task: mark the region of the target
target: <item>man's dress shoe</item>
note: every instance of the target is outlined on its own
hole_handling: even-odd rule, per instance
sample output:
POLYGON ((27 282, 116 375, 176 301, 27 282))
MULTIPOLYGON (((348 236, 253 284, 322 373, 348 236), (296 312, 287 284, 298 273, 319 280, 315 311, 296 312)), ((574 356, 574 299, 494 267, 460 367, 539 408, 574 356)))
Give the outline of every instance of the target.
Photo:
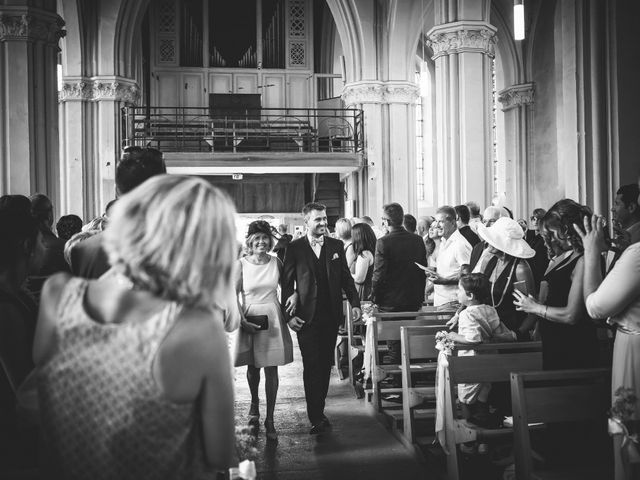
POLYGON ((313 425, 309 433, 312 435, 320 434, 325 433, 331 430, 331 424, 325 416, 319 423, 313 425))

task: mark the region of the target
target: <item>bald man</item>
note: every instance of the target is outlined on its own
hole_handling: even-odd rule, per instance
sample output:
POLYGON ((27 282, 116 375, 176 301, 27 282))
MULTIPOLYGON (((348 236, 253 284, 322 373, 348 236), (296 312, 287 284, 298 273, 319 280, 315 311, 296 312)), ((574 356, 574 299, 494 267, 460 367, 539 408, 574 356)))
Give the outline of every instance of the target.
MULTIPOLYGON (((504 208, 493 206, 488 206, 483 213, 483 223, 486 227, 490 227, 492 225, 500 218, 509 216, 507 212, 504 208)), ((486 242, 482 241, 475 245, 472 250, 470 260, 469 271, 472 271, 482 255, 482 253, 487 246, 486 242)))

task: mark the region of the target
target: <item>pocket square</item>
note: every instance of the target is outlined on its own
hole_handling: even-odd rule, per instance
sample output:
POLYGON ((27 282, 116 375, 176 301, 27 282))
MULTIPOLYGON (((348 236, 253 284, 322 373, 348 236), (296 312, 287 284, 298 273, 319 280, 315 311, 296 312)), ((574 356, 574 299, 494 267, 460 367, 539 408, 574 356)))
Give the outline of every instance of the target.
POLYGON ((332 256, 332 260, 335 260, 339 258, 339 257, 338 253, 334 253, 333 258, 332 256))

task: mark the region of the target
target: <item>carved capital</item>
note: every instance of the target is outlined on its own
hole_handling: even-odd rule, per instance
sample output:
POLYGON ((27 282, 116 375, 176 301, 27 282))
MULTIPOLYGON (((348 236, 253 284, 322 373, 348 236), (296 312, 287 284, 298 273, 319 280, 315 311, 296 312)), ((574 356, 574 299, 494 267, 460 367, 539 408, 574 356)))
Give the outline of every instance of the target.
POLYGON ((14 41, 18 40, 27 41, 38 41, 57 46, 59 39, 65 36, 66 32, 63 28, 65 23, 58 15, 27 9, 19 10, 13 9, 11 10, 5 10, 0 12, 0 41, 14 41))
POLYGON ((535 89, 533 83, 526 83, 524 84, 514 85, 498 92, 498 100, 502 105, 502 110, 507 111, 519 107, 530 105, 534 103, 534 93, 535 89))
POLYGON ((72 101, 98 101, 105 100, 116 101, 131 104, 137 104, 140 96, 140 90, 137 84, 131 80, 115 78, 103 79, 96 78, 89 79, 84 78, 70 81, 65 81, 59 95, 59 102, 72 101))
POLYGON ((437 26, 431 29, 427 34, 427 44, 433 51, 433 59, 449 54, 472 52, 485 54, 493 58, 495 55, 495 46, 497 39, 495 34, 497 29, 491 25, 485 22, 456 22, 437 26))
POLYGON ((400 103, 410 104, 416 102, 419 96, 419 88, 416 84, 409 82, 393 82, 363 81, 345 85, 342 95, 343 100, 347 106, 369 103, 379 104, 400 103))

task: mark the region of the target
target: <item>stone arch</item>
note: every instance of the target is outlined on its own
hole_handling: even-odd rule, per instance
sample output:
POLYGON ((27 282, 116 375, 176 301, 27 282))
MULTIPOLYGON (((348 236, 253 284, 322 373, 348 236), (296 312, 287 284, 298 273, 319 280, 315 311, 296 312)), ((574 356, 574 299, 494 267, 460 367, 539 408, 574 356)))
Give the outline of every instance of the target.
POLYGON ((362 64, 363 40, 362 27, 355 2, 354 0, 327 0, 327 4, 333 16, 343 47, 345 58, 347 83, 363 79, 362 64))

